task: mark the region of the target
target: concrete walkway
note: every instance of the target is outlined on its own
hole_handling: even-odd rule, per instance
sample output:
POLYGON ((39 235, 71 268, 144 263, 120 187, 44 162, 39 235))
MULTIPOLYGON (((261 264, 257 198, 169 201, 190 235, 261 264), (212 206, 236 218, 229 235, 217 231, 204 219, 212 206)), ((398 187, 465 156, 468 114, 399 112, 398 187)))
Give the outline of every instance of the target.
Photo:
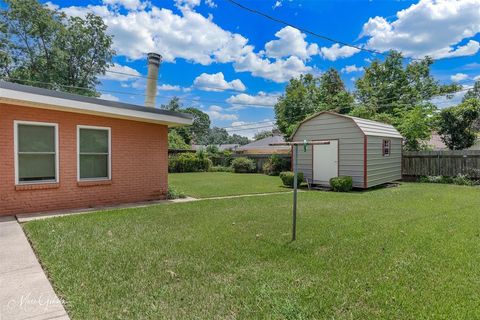
POLYGON ((39 320, 49 319, 62 320, 69 318, 63 306, 54 291, 36 257, 22 229, 16 220, 12 217, 0 217, 0 320, 20 319, 39 320))

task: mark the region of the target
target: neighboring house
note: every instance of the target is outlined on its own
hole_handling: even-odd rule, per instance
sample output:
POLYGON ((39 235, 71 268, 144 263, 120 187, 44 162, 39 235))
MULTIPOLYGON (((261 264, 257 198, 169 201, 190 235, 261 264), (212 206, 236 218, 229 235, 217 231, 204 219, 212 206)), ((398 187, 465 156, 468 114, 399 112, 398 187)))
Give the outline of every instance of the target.
MULTIPOLYGON (((236 148, 240 146, 239 144, 221 144, 217 145, 212 145, 217 147, 219 151, 232 151, 232 152, 236 150, 236 148)), ((196 144, 192 145, 192 149, 197 151, 201 149, 205 149, 209 146, 207 145, 194 145, 196 144)))
POLYGON ((329 144, 320 144, 307 147, 307 151, 299 150, 298 157, 298 169, 312 184, 328 185, 330 178, 340 176, 351 176, 353 180, 353 187, 367 188, 401 179, 402 142, 403 138, 393 126, 378 122, 330 112, 320 112, 308 118, 301 123, 291 137, 291 141, 300 142, 305 140, 312 141, 325 141, 329 144))
MULTIPOLYGON (((424 143, 428 146, 428 148, 434 150, 432 151, 449 150, 442 140, 440 135, 433 131, 430 139, 424 143)), ((471 147, 466 150, 480 150, 480 138, 478 138, 474 145, 471 147)))
POLYGON ((0 215, 88 207, 160 199, 165 198, 168 185, 168 128, 192 124, 192 119, 190 115, 153 108, 97 99, 0 81, 0 215))
POLYGON ((291 146, 272 146, 269 144, 285 142, 283 136, 279 135, 275 135, 273 136, 264 138, 239 147, 235 151, 239 154, 251 155, 256 154, 264 154, 268 155, 277 154, 290 154, 291 150, 291 146))

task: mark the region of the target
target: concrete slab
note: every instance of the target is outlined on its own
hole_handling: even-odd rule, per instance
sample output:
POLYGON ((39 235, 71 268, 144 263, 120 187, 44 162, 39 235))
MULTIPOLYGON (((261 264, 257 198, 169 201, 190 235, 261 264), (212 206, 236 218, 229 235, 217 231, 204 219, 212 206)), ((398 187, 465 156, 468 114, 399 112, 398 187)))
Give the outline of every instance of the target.
POLYGON ((61 301, 59 300, 36 257, 22 229, 16 220, 12 217, 0 217, 0 242, 1 246, 0 253, 0 320, 35 319, 35 320, 58 319, 69 319, 61 301))
POLYGON ((22 223, 34 220, 38 220, 50 218, 57 217, 96 212, 116 210, 147 207, 154 205, 169 204, 187 202, 199 200, 191 197, 187 197, 182 199, 162 200, 151 201, 130 203, 118 205, 107 206, 88 208, 76 209, 72 209, 53 211, 32 213, 18 214, 16 216, 18 222, 22 223))

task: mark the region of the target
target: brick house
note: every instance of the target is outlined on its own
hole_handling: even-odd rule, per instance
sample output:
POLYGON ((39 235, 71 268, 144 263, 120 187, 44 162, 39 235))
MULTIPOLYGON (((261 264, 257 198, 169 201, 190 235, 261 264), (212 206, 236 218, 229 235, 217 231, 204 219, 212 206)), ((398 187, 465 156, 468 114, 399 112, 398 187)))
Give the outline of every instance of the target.
POLYGON ((160 199, 165 198, 168 184, 168 128, 192 124, 191 115, 152 108, 98 99, 0 81, 0 215, 78 208, 160 199))

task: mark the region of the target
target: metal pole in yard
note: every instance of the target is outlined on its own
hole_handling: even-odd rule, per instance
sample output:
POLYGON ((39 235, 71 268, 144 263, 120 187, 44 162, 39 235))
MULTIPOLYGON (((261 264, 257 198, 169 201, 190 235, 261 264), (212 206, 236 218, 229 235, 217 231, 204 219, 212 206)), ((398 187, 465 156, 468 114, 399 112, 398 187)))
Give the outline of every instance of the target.
POLYGON ((292 217, 293 221, 292 228, 292 241, 296 241, 296 222, 297 202, 297 185, 298 185, 297 181, 298 177, 297 178, 298 166, 298 144, 296 144, 295 147, 295 153, 293 161, 294 161, 294 177, 293 206, 293 212, 292 217))

